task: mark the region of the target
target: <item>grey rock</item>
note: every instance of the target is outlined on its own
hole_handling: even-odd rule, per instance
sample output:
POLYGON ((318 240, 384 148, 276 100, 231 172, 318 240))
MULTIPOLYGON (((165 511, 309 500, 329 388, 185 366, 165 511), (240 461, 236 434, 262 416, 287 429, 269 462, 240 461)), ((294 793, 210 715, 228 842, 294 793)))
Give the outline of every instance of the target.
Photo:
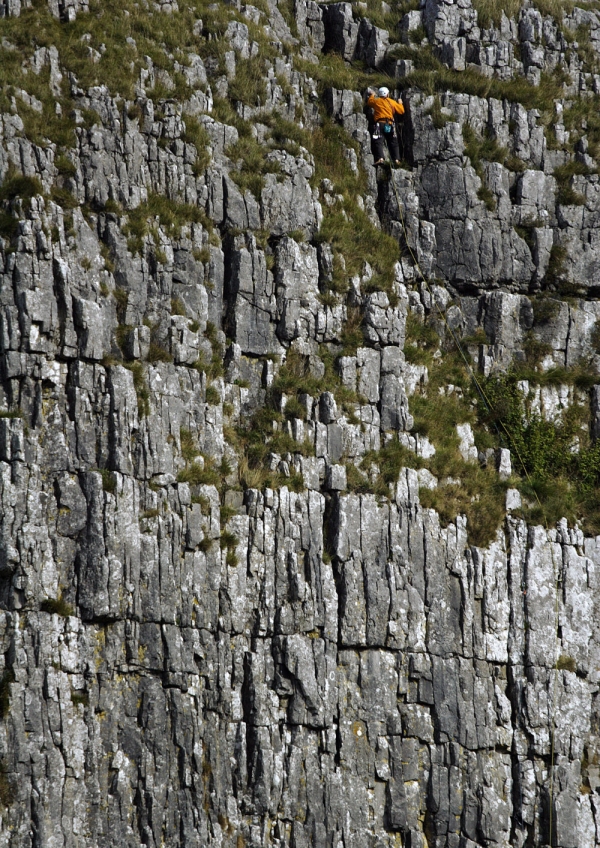
MULTIPOLYGON (((239 131, 210 117, 214 95, 231 92, 243 61, 256 55, 255 26, 282 52, 268 63, 265 103, 235 106, 262 144, 271 111, 314 132, 320 120, 310 65, 322 49, 394 71, 389 34, 373 25, 357 4, 294 2, 298 44, 289 30, 286 5, 270 0, 260 8, 231 2, 223 47, 228 75, 198 54, 176 55, 170 74, 149 60, 135 86, 139 117, 102 85, 82 90, 52 46, 38 48, 27 62, 28 74, 71 88, 77 131, 68 188, 87 211, 73 210, 72 227, 50 193, 59 178, 55 144, 34 145, 19 114, 0 115, 0 175, 13 166, 40 180, 45 194, 10 206, 18 225, 14 239, 0 239, 0 666, 1 685, 0 760, 15 800, 1 809, 0 842, 9 846, 239 846, 439 846, 469 848, 547 844, 549 768, 553 768, 553 844, 565 848, 598 844, 598 540, 563 520, 549 530, 520 520, 521 495, 508 489, 505 521, 488 547, 478 549, 463 515, 447 524, 423 504, 447 484, 425 468, 404 468, 389 486, 379 449, 396 441, 420 461, 434 458, 437 445, 411 428, 413 395, 432 391, 426 366, 405 361, 407 310, 440 326, 442 352, 451 341, 440 314, 457 335, 486 334, 467 348, 485 375, 505 372, 534 338, 547 347, 540 369, 586 363, 595 370, 598 175, 574 178, 585 206, 559 204, 554 168, 572 161, 566 151, 547 146, 540 114, 519 104, 453 92, 439 94, 444 126, 433 125, 433 98, 405 91, 404 153, 411 166, 378 183, 370 168, 359 206, 371 222, 399 240, 404 251, 385 293, 366 262, 344 300, 323 297, 334 278, 334 250, 317 236, 325 207, 337 208, 333 180, 315 183, 315 162, 302 147, 264 149, 270 166, 260 198, 238 189, 228 153, 239 131), (133 210, 154 194, 198 207, 200 223, 152 221, 135 255, 124 234, 133 210), (238 428, 268 402, 278 436, 264 470, 236 454, 238 428), (494 161, 476 170, 465 155, 465 124, 525 162, 519 174, 494 161), (591 288, 586 297, 563 299, 545 291, 554 244, 568 251, 559 282, 591 288), (194 145, 185 140, 191 115, 209 135, 209 165, 198 175, 194 145), (277 376, 290 351, 305 367, 282 388, 277 376), (343 330, 357 308, 364 340, 351 347, 343 330), (195 90, 184 105, 175 98, 173 70, 195 90), (353 463, 380 494, 357 494, 353 463), (333 362, 347 394, 324 382, 333 362), (166 86, 172 97, 153 101, 155 86, 166 86), (541 320, 534 291, 549 298, 541 320)), ((563 28, 587 27, 594 50, 600 43, 598 13, 577 8, 560 23, 530 7, 484 31, 469 0, 428 2, 403 18, 402 39, 424 24, 438 59, 505 81, 524 74, 534 82, 566 60, 563 28)), ((328 115, 354 138, 339 150, 353 173, 372 160, 360 92, 330 88, 324 98, 328 115)), ((558 423, 574 404, 589 402, 577 387, 520 382, 527 415, 558 423)), ((570 99, 600 86, 581 69, 572 48, 570 99)), ((495 465, 495 453, 476 455, 470 427, 459 424, 464 457, 495 465)), ((87 6, 61 0, 48 6, 65 24, 87 6)), ((23 14, 26 0, 0 0, 0 16, 23 14)), ((592 438, 600 432, 597 386, 590 395, 592 438)), ((591 142, 581 138, 572 160, 590 166, 591 142)), ((42 103, 23 90, 15 100, 37 110, 42 103)), ((562 149, 569 132, 560 120, 552 130, 562 149)), ((193 26, 199 43, 209 34, 208 19, 193 26)), ((162 14, 177 15, 177 3, 160 2, 162 14)))
POLYGON ((347 2, 338 2, 322 6, 323 20, 325 31, 325 37, 324 50, 329 49, 340 53, 345 59, 350 60, 354 58, 358 41, 359 25, 353 21, 352 4, 347 2))

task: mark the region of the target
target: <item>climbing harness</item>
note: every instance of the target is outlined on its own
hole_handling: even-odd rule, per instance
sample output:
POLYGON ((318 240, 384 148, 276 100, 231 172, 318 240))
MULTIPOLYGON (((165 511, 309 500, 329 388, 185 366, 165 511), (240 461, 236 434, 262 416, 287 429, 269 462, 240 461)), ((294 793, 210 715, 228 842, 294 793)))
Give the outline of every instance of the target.
MULTIPOLYGON (((409 242, 407 229, 393 173, 394 169, 389 152, 385 150, 392 172, 390 176, 397 204, 398 211, 406 245, 414 265, 420 276, 438 313, 450 335, 466 367, 470 377, 486 407, 491 412, 492 406, 475 372, 456 335, 438 304, 434 296, 429 283, 409 242)), ((559 570, 553 558, 555 594, 554 658, 550 736, 551 755, 550 760, 549 813, 549 847, 553 847, 554 765, 556 718, 556 695, 558 670, 559 620, 559 570)), ((499 423, 520 462, 521 467, 528 482, 532 484, 531 478, 524 464, 517 445, 503 421, 499 418, 499 423)), ((543 515, 545 528, 548 532, 548 522, 545 510, 536 491, 531 484, 531 489, 543 515)))

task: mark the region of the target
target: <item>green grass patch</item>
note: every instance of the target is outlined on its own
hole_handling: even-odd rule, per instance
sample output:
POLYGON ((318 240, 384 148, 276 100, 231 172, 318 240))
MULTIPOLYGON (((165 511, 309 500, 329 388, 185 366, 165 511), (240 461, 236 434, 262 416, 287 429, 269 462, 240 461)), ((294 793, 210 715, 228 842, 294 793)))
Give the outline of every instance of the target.
POLYGON ((553 174, 557 181, 558 187, 558 191, 557 202, 563 205, 585 205, 585 197, 580 193, 575 191, 572 185, 572 178, 577 175, 588 175, 594 172, 589 167, 578 161, 573 160, 559 167, 554 170, 553 174))
POLYGON ((210 405, 217 405, 220 403, 221 399, 220 393, 218 391, 214 386, 210 385, 206 387, 205 397, 206 403, 210 405))
POLYGON ((469 124, 464 124, 463 129, 463 136, 465 144, 465 153, 470 159, 474 169, 483 184, 478 191, 478 196, 490 211, 496 210, 496 203, 495 199, 485 182, 485 173, 483 161, 505 163, 508 155, 507 149, 499 146, 496 139, 488 134, 480 138, 469 124))
POLYGON ((0 188, 0 202, 7 201, 11 201, 17 198, 27 201, 31 200, 34 196, 43 195, 43 189, 40 181, 35 177, 31 177, 25 176, 19 172, 12 166, 10 166, 0 188))
POLYGON ((442 129, 447 123, 455 120, 453 117, 449 116, 442 112, 439 95, 436 94, 432 106, 427 113, 432 119, 433 124, 436 129, 442 129))
POLYGON ((584 134, 588 142, 588 151, 592 157, 597 159, 600 154, 600 113, 597 96, 590 96, 586 93, 568 102, 562 114, 562 120, 566 129, 570 131, 570 146, 573 146, 584 134))
POLYGON ((190 464, 180 471, 177 476, 177 481, 187 483, 191 485, 212 485, 219 486, 221 483, 221 475, 209 459, 205 458, 204 465, 196 462, 190 464))
POLYGON ((241 485, 245 488, 279 487, 285 485, 297 492, 305 487, 302 476, 291 471, 289 478, 277 471, 272 471, 266 466, 269 454, 314 455, 314 446, 308 442, 297 442, 284 429, 285 419, 306 418, 306 408, 300 395, 307 395, 316 399, 325 391, 333 391, 338 406, 350 421, 356 421, 354 407, 362 401, 355 393, 343 386, 335 368, 336 355, 322 345, 319 354, 325 366, 324 377, 316 377, 311 373, 308 358, 294 350, 289 350, 284 364, 279 370, 267 396, 265 406, 257 410, 248 421, 229 431, 226 436, 228 441, 236 450, 240 459, 239 477, 241 485), (285 414, 279 411, 282 395, 286 396, 285 414))
POLYGON ((284 118, 279 114, 276 112, 261 116, 261 121, 270 127, 270 145, 274 148, 285 150, 293 155, 298 155, 301 146, 309 150, 312 145, 311 132, 295 123, 284 118))
POLYGON ((116 492, 116 479, 113 472, 108 469, 104 468, 99 470, 102 477, 103 490, 109 494, 114 495, 116 492))
POLYGON ((341 337, 342 351, 342 356, 355 356, 358 348, 362 348, 365 344, 365 340, 363 330, 363 317, 361 311, 358 307, 348 306, 347 318, 344 324, 341 337))
POLYGON ((187 144, 193 144, 196 149, 197 158, 193 166, 193 172, 195 176, 201 176, 209 165, 211 160, 209 149, 210 145, 210 140, 206 130, 195 117, 185 114, 184 119, 186 129, 182 137, 187 144))
POLYGON ((413 50, 405 48, 396 52, 397 58, 409 58, 416 63, 414 72, 394 82, 392 86, 404 89, 417 88, 429 95, 449 91, 468 94, 484 98, 492 98, 520 103, 528 109, 538 109, 542 112, 553 113, 555 100, 562 96, 562 81, 555 75, 543 73, 539 86, 534 86, 524 77, 516 77, 508 81, 483 76, 478 71, 468 68, 462 72, 446 68, 433 54, 430 49, 420 48, 413 50))
POLYGON ((269 162, 265 156, 265 148, 252 136, 241 136, 237 142, 227 148, 226 153, 237 166, 237 170, 230 171, 230 176, 242 192, 249 190, 258 200, 265 185, 264 175, 268 173, 280 174, 280 166, 275 162, 269 162))
POLYGON ((440 348, 440 337, 427 320, 419 319, 413 312, 409 311, 406 321, 404 355, 409 363, 421 365, 431 365, 433 361, 433 353, 440 348))
POLYGON ((504 0, 500 3, 497 3, 492 0, 474 0, 473 5, 478 14, 478 25, 486 30, 493 25, 499 27, 503 12, 508 18, 518 19, 518 15, 522 4, 522 0, 504 0))
POLYGON ((233 102, 240 102, 248 106, 255 107, 264 105, 267 94, 265 78, 266 74, 266 69, 264 57, 260 53, 253 57, 245 59, 236 59, 236 76, 229 84, 228 95, 233 102))
POLYGON ((204 373, 210 379, 214 380, 224 375, 224 368, 223 359, 225 352, 222 345, 218 340, 216 327, 210 320, 207 324, 205 334, 210 342, 212 350, 212 355, 209 359, 202 353, 192 367, 201 373, 204 373))
POLYGON ((142 253, 145 237, 152 233, 156 245, 157 239, 152 227, 157 223, 171 239, 181 238, 183 228, 193 223, 200 224, 211 231, 212 227, 202 209, 191 204, 181 203, 170 199, 162 195, 151 193, 147 200, 134 209, 127 212, 127 220, 123 225, 123 232, 128 238, 128 248, 133 254, 142 253))
POLYGON ((395 304, 394 278, 394 265, 400 258, 400 248, 397 240, 375 227, 367 215, 360 208, 348 205, 344 210, 326 209, 318 236, 319 240, 329 243, 338 255, 343 256, 345 268, 338 272, 337 283, 335 273, 332 291, 343 291, 349 287, 348 278, 362 272, 366 261, 374 271, 373 276, 364 287, 364 291, 384 290, 395 304))
POLYGON ((148 363, 155 364, 159 362, 172 363, 173 361, 173 357, 161 344, 156 341, 151 341, 149 345, 148 353, 146 358, 148 363))
POLYGON ((180 428, 180 443, 182 456, 186 463, 191 463, 200 452, 197 443, 192 433, 185 428, 180 428))
POLYGON ((564 654, 559 656, 555 666, 556 670, 566 670, 575 673, 577 669, 577 665, 575 659, 572 657, 564 654))
POLYGON ((144 417, 150 415, 150 392, 143 364, 137 360, 132 362, 126 362, 122 363, 126 368, 132 372, 133 378, 134 388, 136 392, 138 411, 139 417, 144 417))
POLYGON ((565 266, 567 255, 566 248, 558 243, 554 243, 551 248, 548 266, 542 282, 544 288, 550 287, 555 288, 561 285, 565 271, 565 266))
POLYGON ((40 606, 40 610, 51 614, 56 614, 62 617, 69 617, 74 615, 75 611, 72 605, 68 603, 59 597, 58 599, 46 599, 41 602, 40 606))
POLYGON ((70 115, 72 107, 67 89, 66 75, 59 100, 63 114, 56 115, 54 93, 50 90, 47 67, 38 75, 31 72, 25 74, 20 65, 39 47, 56 45, 60 56, 61 69, 74 74, 83 90, 95 85, 107 85, 112 94, 132 101, 141 69, 147 66, 145 56, 150 56, 156 68, 169 72, 173 87, 156 88, 155 94, 165 94, 183 99, 189 95, 189 87, 182 74, 176 71, 175 62, 186 65, 188 52, 199 52, 209 56, 214 45, 224 50, 225 44, 219 38, 224 34, 227 24, 236 14, 234 9, 221 4, 212 4, 206 0, 190 0, 172 14, 148 9, 132 0, 91 0, 89 14, 79 13, 73 22, 63 23, 54 18, 45 4, 35 3, 33 8, 24 10, 18 18, 5 18, 0 21, 0 35, 17 49, 0 49, 0 103, 4 109, 9 98, 10 86, 20 86, 43 103, 42 115, 30 117, 37 125, 27 132, 40 133, 56 142, 61 134, 68 136, 67 143, 72 146, 75 140, 70 115), (198 36, 194 26, 201 18, 203 22, 202 35, 198 36))

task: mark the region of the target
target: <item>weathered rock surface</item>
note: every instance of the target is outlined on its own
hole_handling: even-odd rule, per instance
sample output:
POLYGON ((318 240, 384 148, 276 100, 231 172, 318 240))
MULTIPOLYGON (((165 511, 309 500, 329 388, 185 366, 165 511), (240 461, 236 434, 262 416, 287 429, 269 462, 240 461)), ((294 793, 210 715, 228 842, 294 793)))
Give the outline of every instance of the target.
MULTIPOLYGON (((371 269, 355 280, 349 301, 324 299, 322 285, 334 262, 317 236, 331 193, 314 182, 315 164, 307 150, 275 149, 259 196, 237 186, 229 153, 239 130, 210 116, 214 93, 228 86, 198 54, 185 69, 196 98, 184 108, 173 98, 154 102, 151 61, 132 110, 104 87, 70 89, 87 121, 78 125, 67 188, 77 202, 71 211, 49 196, 59 174, 56 146, 29 141, 16 111, 0 114, 0 176, 12 168, 39 180, 44 193, 6 203, 17 232, 0 240, 0 801, 0 846, 15 848, 286 846, 453 848, 600 846, 599 688, 600 542, 561 521, 555 529, 528 525, 519 517, 520 493, 508 489, 506 518, 489 548, 473 546, 464 516, 443 527, 436 511, 422 507, 418 490, 438 486, 428 471, 403 468, 387 499, 349 490, 349 465, 396 439, 421 459, 436 451, 429 439, 412 431, 411 397, 427 380, 427 368, 405 359, 406 320, 442 310, 453 332, 486 340, 469 343, 469 352, 484 374, 505 370, 532 337, 548 346, 543 368, 597 365, 599 191, 597 173, 575 177, 584 205, 560 205, 554 169, 568 158, 548 148, 539 114, 517 103, 448 92, 439 101, 447 122, 435 128, 432 97, 408 91, 404 142, 409 165, 386 180, 365 179, 364 210, 408 249, 396 267, 393 291, 368 291, 371 269), (332 388, 302 397, 303 417, 279 417, 290 450, 269 457, 282 486, 240 488, 232 428, 265 404, 282 361, 300 355, 313 379, 325 374, 321 345, 338 354, 353 309, 360 309, 364 344, 336 359, 337 374, 354 401, 339 404, 332 388), (484 174, 496 208, 477 197, 483 182, 465 152, 464 125, 483 137, 488 132, 525 164, 521 172, 487 161, 484 174), (159 220, 132 246, 131 212, 156 195, 202 210, 175 233, 159 220), (530 295, 551 283, 546 275, 554 245, 566 249, 561 279, 580 292, 537 321, 530 295), (210 164, 200 170, 184 122, 193 111, 209 139, 210 164), (184 478, 192 463, 224 468, 225 489, 184 478), (533 230, 532 248, 514 227, 533 230), (213 378, 207 364, 215 355, 221 367, 213 378), (419 285, 421 272, 437 284, 419 285)), ((471 2, 426 2, 401 29, 406 34, 422 24, 443 61, 458 71, 472 63, 503 80, 524 71, 534 84, 568 49, 562 33, 533 7, 482 31, 471 2)), ((379 68, 390 51, 390 33, 356 14, 358 4, 295 1, 296 38, 274 0, 260 7, 233 5, 241 19, 226 34, 234 64, 253 55, 249 24, 269 26, 269 37, 305 53, 305 65, 325 49, 379 68)), ((256 123, 273 109, 316 130, 315 81, 282 48, 260 108, 240 105, 239 116, 256 123)), ((360 144, 364 162, 370 161, 368 127, 356 91, 331 88, 323 96, 328 111, 360 144)), ((521 386, 530 413, 554 422, 580 398, 575 388, 521 386)), ((48 2, 52 14, 65 23, 88 13, 87 2, 48 2)), ((590 25, 595 50, 600 40, 598 13, 574 9, 565 26, 590 25)), ((465 460, 479 458, 469 424, 458 425, 465 460)), ((16 17, 32 5, 24 0, 3 0, 0 17, 16 17)), ((591 393, 593 436, 600 432, 598 386, 591 393)), ((573 86, 596 86, 573 59, 573 86)), ((39 62, 60 74, 60 59, 47 52, 39 62)), ((166 15, 179 7, 173 2, 157 4, 166 15)))

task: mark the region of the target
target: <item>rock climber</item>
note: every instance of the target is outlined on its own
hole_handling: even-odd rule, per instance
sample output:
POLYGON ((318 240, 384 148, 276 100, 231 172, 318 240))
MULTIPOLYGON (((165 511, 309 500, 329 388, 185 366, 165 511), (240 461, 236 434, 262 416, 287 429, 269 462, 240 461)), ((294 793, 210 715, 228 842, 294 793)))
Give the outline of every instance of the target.
POLYGON ((401 117, 405 112, 403 104, 389 97, 389 88, 381 87, 375 92, 370 86, 366 92, 366 104, 373 112, 373 123, 371 135, 372 142, 371 146, 376 166, 384 164, 384 139, 390 153, 391 159, 396 165, 400 165, 400 156, 395 124, 396 117, 401 117))

